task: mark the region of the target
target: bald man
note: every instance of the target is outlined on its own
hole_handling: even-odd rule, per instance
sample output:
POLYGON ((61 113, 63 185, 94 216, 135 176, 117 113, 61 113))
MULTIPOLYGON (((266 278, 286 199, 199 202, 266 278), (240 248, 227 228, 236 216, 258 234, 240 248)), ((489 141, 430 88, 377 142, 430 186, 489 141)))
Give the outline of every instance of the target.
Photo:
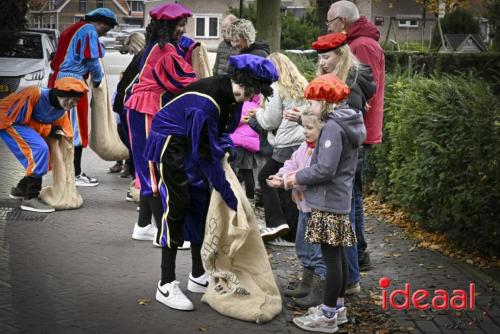
POLYGON ((221 22, 221 32, 223 39, 219 45, 217 51, 216 57, 213 69, 213 74, 218 75, 227 74, 227 62, 229 57, 238 53, 237 50, 232 47, 230 37, 227 33, 227 30, 231 23, 237 20, 237 17, 229 13, 221 22))

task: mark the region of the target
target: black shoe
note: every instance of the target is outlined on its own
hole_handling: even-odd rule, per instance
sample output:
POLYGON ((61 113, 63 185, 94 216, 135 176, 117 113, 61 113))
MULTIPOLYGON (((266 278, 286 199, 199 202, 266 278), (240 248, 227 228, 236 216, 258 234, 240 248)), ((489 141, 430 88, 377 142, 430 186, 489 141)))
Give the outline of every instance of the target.
POLYGON ((365 252, 361 258, 359 262, 359 268, 360 272, 365 272, 370 270, 374 268, 373 267, 371 263, 370 257, 368 252, 365 252))
POLYGON ((120 178, 130 178, 131 176, 131 174, 128 166, 125 165, 123 168, 122 172, 120 174, 120 178))
POLYGON ((12 187, 10 192, 9 197, 12 199, 23 199, 26 197, 26 193, 27 192, 23 191, 17 187, 12 187))
POLYGON ((263 203, 262 194, 260 189, 256 189, 255 192, 255 197, 254 195, 255 201, 255 207, 259 207, 262 208, 264 207, 263 203))

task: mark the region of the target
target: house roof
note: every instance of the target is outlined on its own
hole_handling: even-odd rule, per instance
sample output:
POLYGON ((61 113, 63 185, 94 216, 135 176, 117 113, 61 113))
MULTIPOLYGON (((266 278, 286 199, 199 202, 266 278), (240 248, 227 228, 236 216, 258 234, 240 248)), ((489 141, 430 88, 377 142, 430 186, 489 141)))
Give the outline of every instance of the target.
MULTIPOLYGON (((54 3, 54 9, 50 10, 49 9, 49 0, 39 0, 41 1, 37 1, 43 3, 40 7, 40 11, 50 11, 61 12, 71 0, 55 0, 54 3)), ((112 0, 112 1, 123 14, 128 15, 129 11, 129 7, 126 0, 112 0)))
POLYGON ((459 49, 468 39, 471 39, 475 44, 478 48, 478 49, 482 51, 486 51, 486 47, 482 41, 479 35, 475 34, 444 34, 445 41, 447 42, 448 46, 452 48, 453 52, 459 49))

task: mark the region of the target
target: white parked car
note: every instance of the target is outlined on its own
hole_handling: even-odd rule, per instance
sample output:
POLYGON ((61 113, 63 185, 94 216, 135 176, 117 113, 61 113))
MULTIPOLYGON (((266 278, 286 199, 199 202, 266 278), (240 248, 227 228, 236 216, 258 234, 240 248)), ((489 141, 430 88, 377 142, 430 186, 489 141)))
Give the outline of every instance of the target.
POLYGON ((105 49, 115 49, 116 37, 121 33, 117 31, 110 31, 104 36, 100 36, 99 38, 100 42, 104 45, 105 49))
MULTIPOLYGON (((31 86, 47 87, 49 75, 51 71, 50 64, 50 60, 55 51, 52 43, 47 35, 43 33, 31 32, 20 32, 17 39, 11 43, 9 48, 0 48, 0 98, 3 98, 13 92, 18 91, 26 87, 31 86)), ((5 34, 0 34, 1 44, 5 45, 7 39, 11 37, 5 34)))

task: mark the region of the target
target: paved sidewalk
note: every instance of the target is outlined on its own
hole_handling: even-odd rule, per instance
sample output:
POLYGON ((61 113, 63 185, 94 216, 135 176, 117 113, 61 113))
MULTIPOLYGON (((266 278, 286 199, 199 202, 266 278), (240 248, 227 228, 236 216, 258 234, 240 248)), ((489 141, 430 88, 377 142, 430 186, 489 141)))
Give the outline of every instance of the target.
MULTIPOLYGON (((11 169, 18 164, 0 140, 0 333, 190 333, 199 332, 222 333, 300 333, 290 322, 293 312, 288 309, 270 323, 263 325, 242 322, 219 315, 207 305, 200 302, 200 296, 188 293, 195 305, 195 312, 182 312, 169 309, 154 300, 155 287, 159 277, 160 251, 149 242, 134 241, 129 237, 137 217, 136 206, 124 200, 129 180, 105 172, 114 162, 104 162, 88 149, 83 153, 83 169, 87 174, 97 177, 101 184, 95 188, 79 188, 85 204, 80 210, 56 212, 48 215, 25 213, 13 208, 18 202, 7 199, 8 191, 23 174, 11 169), (146 305, 139 305, 141 299, 146 301, 146 305)), ((486 286, 490 278, 472 267, 427 250, 413 249, 414 241, 405 239, 401 229, 370 219, 367 224, 369 246, 375 268, 362 276, 363 294, 349 300, 356 309, 369 309, 380 315, 380 324, 389 321, 388 315, 397 322, 398 333, 500 333, 500 316, 498 298, 491 309, 482 314, 493 294, 486 286), (405 282, 412 283, 412 289, 466 289, 470 280, 476 283, 476 311, 457 314, 450 311, 445 313, 391 311, 386 315, 374 302, 381 293, 377 281, 385 275, 393 280, 392 288, 403 288, 405 282)), ((296 261, 293 248, 272 247, 271 261, 280 285, 286 285, 289 278, 296 277, 300 269, 296 261)), ((360 312, 354 312, 350 324, 340 330, 345 333, 373 333, 360 312)), ((177 277, 184 290, 190 267, 190 251, 179 251, 177 277)))

